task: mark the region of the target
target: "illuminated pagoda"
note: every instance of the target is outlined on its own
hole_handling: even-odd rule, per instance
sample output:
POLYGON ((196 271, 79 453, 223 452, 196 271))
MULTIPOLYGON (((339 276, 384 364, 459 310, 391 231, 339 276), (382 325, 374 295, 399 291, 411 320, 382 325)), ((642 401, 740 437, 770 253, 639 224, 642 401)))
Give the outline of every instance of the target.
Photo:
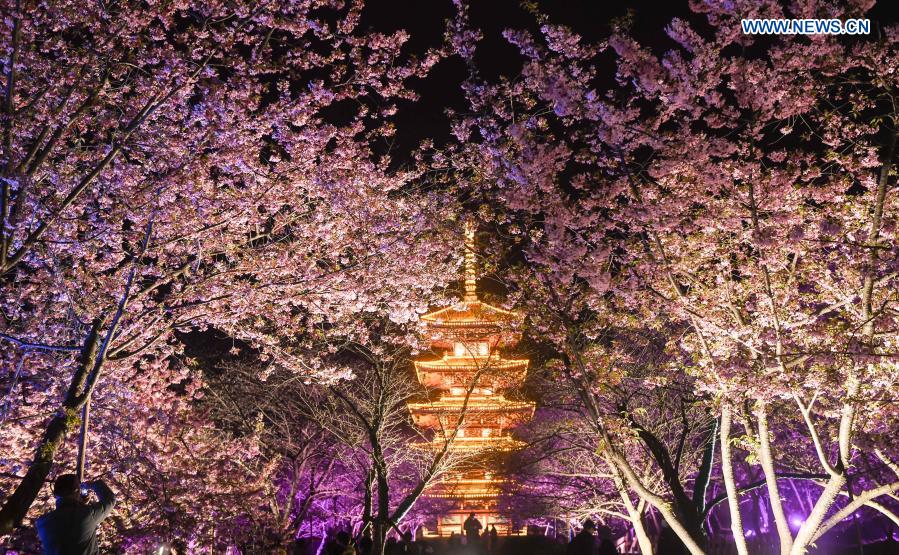
POLYGON ((464 520, 474 511, 485 530, 494 525, 499 534, 515 534, 508 519, 498 513, 497 504, 502 480, 495 474, 501 455, 522 445, 511 436, 510 429, 531 418, 534 411, 534 403, 507 399, 504 393, 523 385, 529 363, 528 359, 506 359, 501 356, 500 349, 514 346, 521 338, 522 315, 486 304, 478 299, 476 284, 474 231, 470 225, 465 226, 465 290, 461 303, 422 316, 431 346, 444 352, 438 359, 414 361, 418 380, 434 394, 431 401, 408 404, 416 426, 434 431, 433 446, 438 449, 455 432, 455 437, 450 449, 456 454, 471 456, 460 469, 432 486, 427 493, 429 497, 450 500, 453 508, 438 518, 436 530, 429 530, 424 533, 431 536, 447 536, 454 532, 461 533, 464 520))

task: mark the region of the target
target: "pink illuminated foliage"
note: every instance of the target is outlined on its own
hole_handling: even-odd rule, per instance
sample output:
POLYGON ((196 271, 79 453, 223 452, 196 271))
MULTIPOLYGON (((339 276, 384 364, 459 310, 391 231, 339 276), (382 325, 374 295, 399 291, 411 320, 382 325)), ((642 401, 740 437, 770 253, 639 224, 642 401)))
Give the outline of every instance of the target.
POLYGON ((377 535, 426 518, 421 493, 453 463, 407 445, 420 440, 404 405, 416 395, 408 354, 422 348, 419 315, 456 298, 461 220, 472 219, 484 238, 481 273, 528 317, 525 346, 535 349, 528 392, 541 402, 535 423, 518 431, 528 446, 510 467, 531 486, 518 492, 545 524, 591 516, 627 533, 644 554, 652 553, 653 537, 669 526, 693 555, 730 543, 741 553, 800 555, 828 534, 862 534, 870 521, 898 527, 897 365, 899 50, 899 27, 883 26, 867 37, 753 37, 740 33, 741 17, 863 17, 871 2, 690 1, 691 15, 668 23, 666 47, 641 44, 624 16, 601 41, 554 22, 532 2, 521 5, 535 25, 502 33, 522 64, 518 74, 494 77, 478 68, 484 35, 458 0, 441 48, 412 53, 407 32, 379 33, 362 26, 363 2, 336 0, 233 2, 190 0, 172 3, 3 0, 0 109, 0 535, 11 548, 34 549, 32 520, 53 503, 46 482, 74 468, 81 411, 90 399, 92 414, 86 478, 103 477, 120 493, 118 508, 100 530, 103 546, 141 553, 169 543, 186 552, 274 551, 339 528, 376 528, 377 535), (397 107, 418 101, 410 86, 450 56, 466 62, 465 111, 449 111, 451 137, 438 148, 428 139, 406 161, 391 158, 397 107))
MULTIPOLYGON (((646 386, 687 383, 706 412, 722 427, 718 468, 729 501, 761 476, 768 501, 763 509, 781 553, 799 553, 863 504, 896 522, 895 510, 878 503, 899 487, 894 439, 886 436, 896 426, 895 251, 896 65, 896 28, 884 28, 877 35, 851 42, 834 36, 757 38, 740 34, 741 17, 852 17, 860 8, 810 1, 788 7, 775 2, 738 2, 692 5, 712 30, 697 30, 686 20, 673 20, 666 29, 675 46, 660 54, 629 37, 627 20, 619 21, 607 41, 595 44, 535 13, 540 32, 509 30, 504 35, 519 50, 524 66, 518 78, 493 81, 480 77, 475 67, 465 87, 474 114, 458 117, 454 130, 467 143, 448 154, 456 175, 472 175, 469 188, 491 201, 480 208, 522 249, 529 269, 516 282, 551 319, 536 318, 537 334, 568 360, 570 381, 603 442, 601 454, 620 470, 632 492, 661 513, 693 554, 705 552, 704 492, 691 492, 699 514, 688 511, 677 479, 657 489, 640 477, 640 465, 617 432, 622 413, 601 406, 611 398, 607 388, 655 374, 646 386), (802 527, 789 528, 780 494, 800 477, 809 488, 802 527), (667 357, 628 361, 654 333, 663 336, 667 357), (596 62, 611 58, 618 68, 614 85, 603 81, 596 62), (750 463, 737 465, 735 450, 750 463), (584 329, 585 318, 599 322, 584 329)), ((631 424, 662 470, 676 446, 669 443, 656 457, 654 443, 631 424)), ((730 506, 730 526, 740 552, 746 551, 736 502, 730 506)), ((461 10, 456 24, 458 41, 477 40, 461 10)), ((652 418, 675 419, 677 412, 652 418)))
POLYGON ((140 3, 89 4, 57 2, 45 10, 24 2, 11 5, 3 25, 5 90, 0 257, 3 273, 3 491, 0 534, 22 523, 56 460, 71 461, 70 433, 77 428, 80 410, 93 395, 93 444, 98 445, 88 472, 105 473, 104 456, 122 473, 137 472, 135 483, 120 483, 130 501, 117 520, 119 538, 139 537, 165 530, 183 538, 201 537, 232 513, 226 502, 239 503, 252 482, 241 477, 243 470, 269 480, 257 437, 224 431, 199 402, 205 394, 204 374, 184 361, 176 331, 215 328, 249 344, 267 364, 311 379, 334 380, 345 376, 302 354, 305 345, 329 334, 351 337, 365 332, 356 319, 361 314, 404 322, 415 319, 422 295, 440 279, 442 240, 426 241, 452 205, 409 184, 416 172, 389 172, 373 145, 393 132, 385 116, 397 100, 413 98, 402 82, 427 72, 440 53, 402 54, 406 34, 363 33, 357 29, 361 7, 358 3, 314 2, 182 3, 163 10, 140 3), (435 261, 406 273, 406 260, 435 261), (339 125, 328 112, 336 108, 343 114, 339 125), (186 502, 187 493, 207 495, 186 502))

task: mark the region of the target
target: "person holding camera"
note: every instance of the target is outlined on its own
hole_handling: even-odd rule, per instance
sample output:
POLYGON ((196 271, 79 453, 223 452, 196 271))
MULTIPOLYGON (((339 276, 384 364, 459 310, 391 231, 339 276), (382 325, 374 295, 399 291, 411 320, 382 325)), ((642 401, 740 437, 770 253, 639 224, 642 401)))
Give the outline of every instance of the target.
POLYGON ((112 490, 101 480, 85 483, 84 488, 94 492, 98 498, 96 502, 88 503, 82 492, 77 476, 73 474, 63 474, 55 480, 53 491, 56 501, 56 508, 38 518, 35 524, 45 555, 95 555, 99 552, 96 531, 100 523, 109 516, 114 506, 115 496, 112 490))

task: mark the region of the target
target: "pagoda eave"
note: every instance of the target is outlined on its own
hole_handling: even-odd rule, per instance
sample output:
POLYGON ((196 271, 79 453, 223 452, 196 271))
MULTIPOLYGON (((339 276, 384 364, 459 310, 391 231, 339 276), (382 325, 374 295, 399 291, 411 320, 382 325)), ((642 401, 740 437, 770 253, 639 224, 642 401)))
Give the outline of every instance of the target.
POLYGON ((466 357, 443 357, 445 358, 429 361, 415 361, 415 367, 417 376, 420 382, 426 387, 434 389, 449 390, 458 389, 465 390, 473 384, 478 388, 484 388, 494 391, 520 387, 524 382, 529 364, 529 360, 508 360, 497 357, 483 357, 480 361, 466 362, 466 357))
POLYGON ((442 308, 422 316, 422 320, 428 323, 429 327, 450 325, 465 326, 474 326, 482 324, 499 325, 507 326, 521 323, 524 317, 518 312, 503 309, 478 300, 472 300, 464 300, 454 305, 442 308))
MULTIPOLYGON (((506 409, 502 410, 473 412, 465 415, 463 426, 467 428, 476 427, 499 430, 500 431, 517 426, 531 418, 535 408, 531 405, 521 407, 515 410, 506 409), (497 423, 496 414, 502 415, 502 419, 497 423)), ((442 430, 455 429, 462 411, 433 411, 417 410, 413 408, 412 413, 413 419, 418 426, 434 430, 442 430)))
MULTIPOLYGON (((515 439, 509 436, 494 436, 496 437, 484 438, 477 437, 469 438, 454 438, 452 446, 453 451, 472 453, 473 452, 504 452, 517 450, 525 446, 524 442, 515 439)), ((444 448, 446 440, 442 438, 436 438, 429 442, 417 443, 413 445, 417 448, 435 451, 439 451, 444 448)))
MULTIPOLYGON (((470 386, 474 376, 466 375, 449 375, 445 373, 429 372, 418 372, 418 378, 421 384, 427 388, 441 390, 454 389, 465 390, 470 386)), ((494 376, 481 376, 478 380, 477 388, 493 391, 499 391, 518 388, 524 383, 525 373, 521 372, 512 375, 494 376)))
POLYGON ((465 416, 481 414, 489 414, 526 411, 531 414, 536 406, 533 402, 525 401, 512 401, 504 399, 482 398, 471 395, 466 402, 465 397, 458 399, 454 398, 450 400, 445 398, 437 401, 417 403, 409 403, 409 409, 414 414, 461 414, 464 410, 465 416))
POLYGON ((513 347, 521 340, 521 333, 508 331, 497 327, 469 328, 441 328, 435 325, 428 337, 429 341, 434 347, 446 349, 452 348, 456 342, 469 343, 486 342, 493 348, 513 347))
POLYGON ((526 371, 530 361, 526 359, 504 359, 497 356, 486 357, 446 356, 440 359, 414 362, 416 369, 450 373, 454 372, 467 371, 486 373, 492 373, 512 371, 526 371))

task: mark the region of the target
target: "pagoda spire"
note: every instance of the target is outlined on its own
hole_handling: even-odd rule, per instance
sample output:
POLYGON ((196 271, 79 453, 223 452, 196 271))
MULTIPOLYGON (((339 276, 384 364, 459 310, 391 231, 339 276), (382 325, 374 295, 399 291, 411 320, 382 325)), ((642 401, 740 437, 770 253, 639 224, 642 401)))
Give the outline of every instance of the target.
POLYGON ((465 222, 464 231, 464 284, 465 288, 463 302, 467 304, 476 302, 478 301, 476 287, 477 280, 475 251, 476 247, 475 240, 475 227, 471 220, 465 222))

